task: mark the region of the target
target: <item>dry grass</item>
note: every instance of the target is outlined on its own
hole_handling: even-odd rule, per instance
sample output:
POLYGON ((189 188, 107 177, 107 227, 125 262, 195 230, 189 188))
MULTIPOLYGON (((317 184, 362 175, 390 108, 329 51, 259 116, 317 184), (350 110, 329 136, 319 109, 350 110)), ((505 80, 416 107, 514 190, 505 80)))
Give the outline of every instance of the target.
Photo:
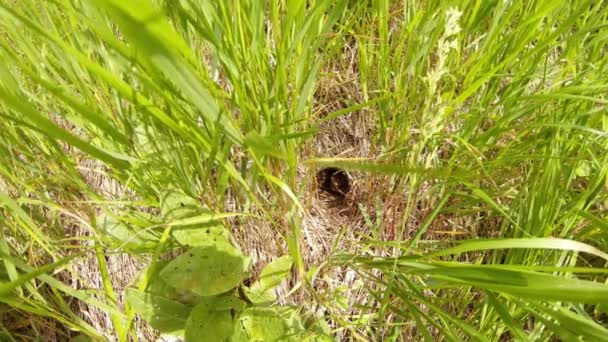
MULTIPOLYGON (((305 209, 301 217, 301 255, 308 269, 323 264, 333 255, 339 253, 355 253, 360 256, 393 256, 402 253, 391 243, 410 241, 423 226, 428 228, 419 238, 429 244, 418 244, 414 253, 422 253, 429 248, 438 249, 455 240, 491 237, 500 237, 507 217, 491 206, 494 200, 498 207, 509 211, 508 215, 516 216, 518 208, 510 205, 513 197, 509 190, 528 180, 528 172, 515 161, 506 162, 503 168, 499 159, 490 176, 479 172, 481 178, 471 180, 464 178, 446 187, 444 179, 406 174, 372 174, 348 170, 350 190, 342 196, 326 190, 319 180, 318 171, 304 162, 316 158, 356 158, 398 163, 402 162, 426 168, 452 167, 452 156, 468 158, 467 152, 474 156, 462 164, 484 163, 515 147, 521 136, 531 139, 529 145, 523 144, 522 151, 533 150, 537 153, 546 152, 535 145, 552 144, 563 137, 547 129, 547 137, 537 137, 529 132, 537 128, 524 128, 524 134, 513 127, 504 132, 493 132, 493 142, 479 143, 479 152, 472 137, 462 132, 467 123, 478 133, 491 132, 505 114, 505 103, 514 112, 521 109, 507 100, 509 96, 520 95, 515 88, 528 89, 522 94, 535 94, 556 86, 549 80, 545 85, 539 78, 526 83, 510 70, 514 65, 492 71, 499 85, 492 86, 494 79, 488 78, 462 102, 455 101, 464 86, 473 88, 477 78, 483 79, 486 75, 466 61, 470 57, 479 60, 480 65, 493 67, 501 62, 479 53, 479 43, 486 34, 470 24, 477 14, 468 8, 455 9, 445 3, 431 16, 426 16, 423 6, 434 7, 429 4, 387 4, 386 14, 379 3, 362 10, 361 23, 349 23, 348 34, 343 33, 344 47, 324 64, 317 80, 310 115, 291 113, 298 124, 322 122, 314 136, 295 150, 297 170, 295 181, 286 175, 283 160, 269 158, 261 163, 260 169, 267 168, 271 174, 287 181, 305 209), (373 105, 324 121, 328 115, 365 102, 378 94, 393 95, 386 107, 373 105), (458 196, 450 197, 441 213, 431 222, 427 222, 441 200, 447 199, 442 191, 458 192, 458 196), (481 197, 463 185, 465 181, 480 189, 497 192, 481 197), (380 132, 380 119, 387 123, 386 131, 380 132), (386 37, 382 39, 383 19, 386 24, 386 37), (429 34, 419 39, 417 29, 429 34), (493 184, 493 176, 499 178, 500 184, 493 184), (478 120, 486 112, 493 114, 478 120), (366 58, 368 62, 360 62, 359 58, 366 58), (409 37, 400 44, 401 37, 409 37), (508 96, 500 99, 504 91, 508 96)), ((392 311, 382 309, 380 321, 370 334, 362 315, 378 309, 378 302, 370 294, 371 290, 382 288, 380 284, 366 283, 352 267, 323 267, 310 288, 304 286, 292 292, 293 287, 301 285, 297 271, 276 290, 281 304, 290 304, 306 308, 317 315, 328 317, 333 328, 337 328, 336 339, 348 341, 371 336, 384 338, 389 332, 380 331, 394 323, 403 324, 400 334, 401 340, 409 340, 420 336, 412 320, 404 322, 392 311)), ((93 246, 99 246, 96 227, 90 227, 91 218, 101 214, 101 208, 93 203, 80 201, 88 195, 79 192, 87 187, 106 201, 130 201, 139 199, 128 188, 105 173, 110 172, 101 162, 91 160, 67 143, 59 142, 68 159, 75 161, 86 186, 71 192, 72 183, 61 181, 62 164, 49 157, 48 173, 53 175, 48 182, 40 182, 42 187, 48 187, 49 201, 61 207, 61 212, 41 211, 48 224, 44 223, 44 229, 62 229, 61 233, 48 236, 64 236, 74 249, 91 251, 93 246)), ((270 203, 271 217, 264 216, 269 208, 245 207, 243 199, 250 200, 238 187, 228 187, 223 203, 200 203, 217 211, 251 213, 259 217, 237 217, 226 220, 236 242, 253 261, 251 279, 255 279, 264 266, 279 256, 289 254, 285 238, 289 233, 288 210, 293 204, 270 184, 254 179, 255 195, 270 203)), ((212 101, 224 102, 243 126, 236 129, 245 133, 273 123, 257 119, 256 107, 265 100, 267 89, 255 89, 238 77, 223 74, 220 68, 209 71, 213 80, 225 93, 212 101)), ((425 289, 421 298, 438 299, 443 310, 476 326, 483 294, 469 287, 465 289, 425 289)), ((134 284, 136 275, 151 261, 145 257, 106 250, 105 258, 114 290, 118 296, 117 306, 124 307, 124 289, 134 284)), ((106 300, 98 261, 91 252, 72 266, 72 272, 59 273, 59 277, 72 288, 99 291, 98 299, 106 300)), ((55 320, 26 315, 3 306, 2 324, 16 333, 29 327, 19 321, 37 320, 31 327, 45 327, 54 332, 44 336, 49 341, 63 341, 71 334, 55 320)), ((76 299, 68 303, 77 315, 111 340, 114 335, 110 314, 76 299)), ((150 98, 166 96, 168 110, 185 110, 181 119, 188 121, 195 107, 180 108, 189 101, 178 89, 168 93, 154 92, 165 85, 161 83, 151 86, 150 98)), ((255 177, 257 166, 249 159, 265 153, 262 148, 258 151, 247 143, 239 148, 226 144, 234 162, 247 160, 255 177)), ((53 123, 85 139, 87 133, 59 114, 50 114, 53 123)), ((201 167, 210 180, 201 180, 190 191, 214 191, 216 181, 213 167, 201 167)), ((240 51, 233 55, 238 71, 247 76, 269 78, 275 71, 270 67, 267 74, 253 72, 241 59, 240 51)), ((145 342, 160 338, 144 321, 135 320, 136 335, 145 342)), ((544 210, 554 209, 540 205, 538 211, 520 212, 523 217, 537 215, 542 224, 553 226, 554 221, 545 221, 544 210)), ((522 35, 526 30, 507 23, 496 32, 522 35)), ((265 58, 279 47, 263 48, 243 59, 265 58)), ((182 147, 179 137, 174 140, 173 132, 167 135, 167 146, 153 152, 165 153, 163 148, 182 147)), ((0 177, 0 191, 22 198, 28 197, 10 188, 0 177)), ((106 109, 117 103, 96 97, 94 109, 106 109)), ((544 187, 526 184, 521 191, 556 190, 554 185, 544 187)), ((550 50, 546 62, 550 67, 558 63, 557 48, 550 50)), ((138 106, 120 98, 128 116, 139 110, 138 106)), ((215 52, 204 46, 207 64, 217 63, 215 52)), ((482 261, 480 254, 464 254, 457 261, 482 261)), ((278 99, 279 104, 266 111, 282 111, 291 100, 278 99)), ((573 182, 583 193, 589 186, 589 176, 579 183, 573 182)), ((525 117, 509 121, 505 119, 506 125, 526 125, 525 117)), ((50 260, 38 260, 34 252, 30 258, 33 266, 40 266, 50 260)), ((424 313, 435 314, 426 305, 412 301, 424 313)), ((150 82, 148 76, 164 80, 165 75, 161 72, 157 75, 142 75, 142 80, 150 82)), ((186 177, 198 178, 199 169, 184 171, 186 177)), ((593 211, 606 211, 607 200, 603 205, 594 203, 593 211)), ((558 126, 570 127, 578 121, 556 121, 558 126)), ((430 326, 429 331, 435 338, 442 334, 442 330, 430 326)), ((54 96, 40 101, 44 110, 48 101, 53 108, 54 96)), ((522 58, 535 57, 525 49, 517 52, 522 58)), ((549 115, 540 115, 534 118, 542 126, 549 115)), ((216 201, 219 197, 201 195, 201 201, 216 201)), ((500 54, 503 48, 497 43, 489 52, 500 54)), ((173 159, 163 155, 148 165, 173 159)), ((168 178, 181 175, 180 170, 167 171, 168 178)), ((182 160, 203 160, 183 153, 182 160)), ((556 236, 575 239, 571 236, 562 236, 557 228, 550 232, 556 236)), ((278 29, 267 22, 268 35, 278 29)), ((169 184, 175 179, 166 179, 153 186, 169 184)), ((163 190, 152 187, 141 192, 151 193, 163 190)), ((283 127, 277 126, 269 134, 282 132, 283 127)), ((166 127, 161 127, 158 137, 164 137, 166 127)), ((299 128, 309 129, 303 124, 292 132, 297 136, 299 128)), ((557 147, 546 154, 567 150, 557 147)), ((582 231, 586 223, 582 221, 576 231, 582 231)), ((184 191, 187 187, 185 179, 180 185, 184 191)), ((219 132, 216 143, 225 138, 219 132)), ((478 18, 483 25, 494 25, 478 18)), ((289 151, 288 141, 281 148, 289 151)), ((518 205, 525 205, 525 199, 520 199, 518 205)), ((117 203, 113 208, 120 209, 122 204, 117 203)), ((545 75, 546 71, 538 71, 538 75, 545 75)), ((41 170, 48 166, 41 162, 41 170)), ((544 165, 529 163, 535 167, 544 165)))
MULTIPOLYGON (((420 187, 415 195, 416 202, 413 206, 407 203, 408 195, 392 184, 389 176, 349 172, 352 188, 342 199, 322 190, 317 182, 315 169, 302 167, 299 171, 298 187, 302 189, 302 200, 306 210, 302 223, 303 240, 302 249, 303 258, 307 265, 319 265, 336 250, 357 252, 366 249, 361 241, 371 238, 372 233, 361 211, 363 207, 370 221, 377 221, 375 209, 379 202, 383 212, 376 238, 382 241, 392 241, 400 238, 401 225, 405 226, 405 239, 421 226, 432 210, 436 200, 426 195, 425 186, 420 187), (408 218, 401 217, 409 210, 408 218)), ((323 157, 375 158, 380 157, 379 142, 374 142, 374 113, 367 109, 350 113, 325 122, 320 126, 317 135, 300 151, 300 160, 323 157)), ((327 307, 318 303, 305 291, 298 291, 289 297, 285 296, 295 284, 295 277, 276 289, 281 303, 303 306, 320 315, 355 316, 360 313, 353 304, 365 304, 371 299, 354 271, 341 268, 323 270, 315 286, 315 291, 326 300, 331 300, 330 306, 344 309, 329 313, 327 307)), ((331 61, 324 69, 318 83, 313 114, 319 118, 362 101, 358 73, 356 46, 348 46, 339 60, 331 61)), ((287 253, 284 240, 271 223, 261 219, 231 220, 231 227, 237 242, 253 263, 252 276, 254 280, 262 267, 277 257, 287 253)), ((472 220, 470 215, 444 215, 435 220, 424 237, 441 240, 473 236, 482 220, 472 220)), ((102 164, 84 160, 79 168, 89 187, 109 200, 132 198, 121 184, 104 175, 106 170, 102 164)), ((127 254, 115 255, 111 254, 106 258, 116 293, 121 295, 147 263, 127 254)), ((81 279, 72 278, 67 281, 76 288, 102 289, 97 260, 88 257, 73 267, 81 279)), ((108 314, 99 309, 78 301, 73 306, 78 315, 107 336, 113 336, 112 323, 108 314)), ((137 320, 136 325, 137 335, 144 340, 154 340, 159 336, 144 322, 137 320)), ((91 232, 86 226, 74 229, 72 237, 90 237, 91 232)), ((228 212, 236 209, 235 197, 229 194, 223 207, 228 212)), ((335 336, 344 340, 352 339, 351 332, 345 331, 335 336)), ((375 255, 386 255, 391 250, 374 247, 375 255)), ((416 328, 411 328, 403 333, 411 337, 416 328)), ((124 297, 119 295, 120 306, 124 297)))
MULTIPOLYGON (((384 177, 367 175, 357 172, 349 172, 352 188, 345 198, 338 198, 320 189, 315 176, 317 170, 303 167, 299 171, 299 185, 303 190, 303 202, 307 211, 302 222, 303 240, 302 254, 307 265, 317 265, 327 259, 334 250, 359 250, 360 239, 369 237, 369 231, 358 207, 374 208, 377 195, 382 193, 386 197, 385 208, 388 220, 397 215, 404 206, 403 196, 390 195, 384 177)), ((375 157, 372 139, 373 113, 366 111, 357 111, 326 122, 320 128, 313 140, 302 149, 299 158, 303 160, 319 157, 375 157)), ((351 47, 341 60, 326 67, 319 82, 315 97, 315 116, 321 118, 330 113, 362 101, 356 71, 356 49, 351 47)), ((255 278, 263 266, 277 257, 286 254, 284 240, 268 221, 256 219, 231 220, 233 233, 239 245, 253 261, 252 277, 255 278)), ((122 185, 105 175, 105 167, 100 163, 84 160, 79 167, 88 186, 109 201, 131 197, 122 185)), ((116 294, 122 294, 145 265, 145 261, 125 254, 109 254, 106 259, 116 294)), ((333 269, 322 275, 323 281, 317 283, 318 290, 329 293, 348 288, 343 294, 353 304, 365 298, 365 291, 360 287, 352 288, 357 279, 354 272, 343 269, 333 269)), ((103 289, 98 264, 95 258, 83 258, 73 268, 80 278, 65 279, 75 288, 103 289)), ((77 300, 73 305, 75 312, 106 336, 113 336, 112 323, 108 313, 77 300)), ((282 304, 304 305, 319 314, 326 314, 325 309, 315 303, 305 291, 299 291, 289 297, 285 297, 294 284, 293 280, 276 289, 282 304)), ((153 340, 159 336, 144 322, 136 321, 136 328, 139 337, 145 340, 153 340)), ((76 237, 91 237, 92 231, 87 227, 77 227, 66 236, 76 237)), ((234 198, 228 194, 224 210, 229 211, 237 208, 234 198)), ((390 239, 395 232, 383 232, 386 239, 390 239)), ((119 295, 119 305, 123 305, 123 296, 119 295)), ((96 212, 92 206, 88 211, 96 212)), ((353 310, 345 310, 354 315, 353 310)))

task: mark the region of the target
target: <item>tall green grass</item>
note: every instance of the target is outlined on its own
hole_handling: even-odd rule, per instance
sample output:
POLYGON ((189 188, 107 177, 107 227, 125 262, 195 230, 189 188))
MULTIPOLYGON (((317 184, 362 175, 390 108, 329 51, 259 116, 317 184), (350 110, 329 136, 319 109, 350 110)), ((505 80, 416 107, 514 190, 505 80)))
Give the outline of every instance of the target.
POLYGON ((135 338, 132 308, 118 304, 124 294, 116 290, 105 258, 126 253, 146 263, 180 247, 166 228, 184 223, 162 214, 163 197, 173 191, 196 199, 200 210, 231 230, 245 220, 265 222, 281 237, 295 264, 294 287, 308 293, 306 306, 323 306, 337 340, 573 340, 606 341, 608 221, 608 118, 606 94, 608 87, 608 12, 604 3, 595 1, 276 1, 231 1, 8 0, 0 4, 0 257, 1 333, 9 340, 35 339, 47 329, 55 329, 61 341, 69 330, 99 339, 109 338, 75 312, 74 300, 109 313, 118 340, 135 338), (308 209, 306 188, 315 177, 303 177, 303 168, 338 167, 378 179, 376 216, 380 232, 387 229, 381 213, 396 210, 394 234, 362 238, 356 251, 337 249, 327 261, 314 265, 304 263, 301 226, 308 209), (314 156, 307 147, 321 128, 353 112, 370 116, 369 138, 373 155, 368 158, 340 158, 332 155, 314 156), (330 62, 355 71, 362 101, 320 117, 314 100, 321 74, 330 62), (321 275, 333 267, 345 267, 355 272, 360 295, 347 298, 347 309, 335 303, 340 294, 321 275), (83 281, 74 264, 89 257, 97 261, 101 289, 83 281), (100 222, 104 216, 122 223, 123 230, 110 230, 100 222), (342 58, 348 48, 358 52, 351 63, 342 58), (452 235, 435 232, 448 225, 452 235), (78 289, 67 279, 81 279, 78 289), (421 214, 421 203, 432 209, 421 214), (28 319, 30 329, 18 323, 28 319))

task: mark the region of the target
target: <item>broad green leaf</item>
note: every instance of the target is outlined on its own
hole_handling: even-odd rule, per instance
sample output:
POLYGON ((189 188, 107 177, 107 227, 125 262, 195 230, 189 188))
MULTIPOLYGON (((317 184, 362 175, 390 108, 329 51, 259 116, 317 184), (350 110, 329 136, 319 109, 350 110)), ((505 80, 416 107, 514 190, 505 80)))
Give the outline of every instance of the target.
POLYGON ((210 305, 212 305, 215 310, 233 310, 239 312, 243 310, 247 305, 247 303, 237 296, 237 292, 233 293, 230 293, 222 295, 210 297, 206 297, 202 298, 202 301, 206 301, 210 305))
POLYGON ((237 286, 242 280, 249 265, 249 259, 243 256, 240 250, 231 245, 228 241, 218 240, 211 245, 194 248, 179 256, 164 267, 160 274, 161 278, 166 282, 176 288, 191 291, 202 296, 210 296, 219 294, 227 291, 237 286))
MULTIPOLYGON (((178 289, 168 284, 159 276, 160 271, 171 261, 164 260, 158 261, 154 264, 155 273, 151 274, 150 280, 146 289, 146 292, 151 294, 160 296, 187 305, 194 305, 200 301, 201 297, 188 290, 178 289)), ((140 277, 148 272, 149 267, 140 272, 140 277)))
POLYGON ((201 225, 210 223, 215 222, 221 219, 237 216, 245 216, 245 214, 237 213, 220 213, 216 214, 212 213, 204 213, 193 217, 189 217, 172 221, 165 224, 166 226, 177 227, 184 227, 197 225, 201 225))
POLYGON ((129 304, 141 318, 145 320, 154 328, 164 333, 181 334, 186 325, 187 319, 193 307, 164 297, 160 295, 141 291, 134 289, 128 289, 126 293, 126 297, 129 304))
POLYGON ((172 233, 175 239, 183 246, 193 247, 213 245, 217 241, 229 241, 230 235, 227 229, 220 224, 213 224, 212 223, 190 228, 173 229, 172 233))
POLYGON ((237 298, 232 296, 215 297, 205 298, 193 309, 187 322, 185 337, 186 342, 191 341, 224 341, 232 335, 234 327, 233 316, 233 310, 240 311, 245 304, 237 298))
POLYGON ((253 303, 257 305, 266 306, 271 305, 278 300, 275 293, 273 289, 265 290, 261 287, 259 283, 254 283, 250 288, 246 288, 244 292, 248 299, 253 303))
POLYGON ((231 313, 229 310, 215 310, 209 303, 203 302, 194 308, 187 322, 186 327, 185 340, 186 342, 203 340, 208 341, 224 341, 233 334, 233 323, 231 313))
POLYGON ((194 216, 201 212, 202 208, 199 202, 195 199, 175 190, 170 190, 163 194, 160 201, 161 216, 168 220, 182 219, 183 218, 194 216))
POLYGON ((108 214, 102 214, 96 218, 97 226, 103 231, 117 239, 121 246, 130 250, 147 249, 154 248, 156 245, 156 240, 154 236, 145 230, 135 231, 120 221, 112 215, 108 214))
POLYGON ((323 341, 323 339, 305 339, 306 335, 307 337, 321 336, 311 331, 306 331, 298 311, 292 307, 274 307, 270 308, 250 307, 245 310, 237 317, 233 341, 291 341, 293 342, 305 340, 316 341, 323 341))
POLYGON ((268 342, 281 341, 285 341, 289 333, 289 329, 284 319, 276 312, 272 309, 252 308, 248 308, 239 315, 236 321, 233 341, 263 341, 268 342))
POLYGON ((293 265, 292 257, 284 256, 273 261, 264 267, 261 273, 258 281, 253 284, 247 292, 247 296, 252 302, 260 304, 267 303, 271 303, 275 301, 276 297, 273 289, 280 284, 289 274, 293 265))
POLYGON ((261 273, 259 278, 259 282, 262 288, 268 289, 273 288, 279 285, 289 274, 293 265, 293 262, 290 256, 286 255, 276 259, 264 267, 261 273))

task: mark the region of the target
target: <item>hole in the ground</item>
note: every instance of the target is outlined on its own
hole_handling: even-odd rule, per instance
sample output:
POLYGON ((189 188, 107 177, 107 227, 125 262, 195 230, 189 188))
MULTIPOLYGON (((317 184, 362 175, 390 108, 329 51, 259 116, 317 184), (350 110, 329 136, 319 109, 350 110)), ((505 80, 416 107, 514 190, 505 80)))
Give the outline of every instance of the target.
POLYGON ((252 277, 247 277, 249 278, 245 278, 242 283, 245 287, 250 287, 252 283, 253 282, 252 277))
POLYGON ((349 177, 345 171, 338 168, 330 167, 318 171, 317 176, 317 183, 319 187, 319 190, 327 193, 341 199, 345 197, 347 193, 351 191, 351 186, 349 177))

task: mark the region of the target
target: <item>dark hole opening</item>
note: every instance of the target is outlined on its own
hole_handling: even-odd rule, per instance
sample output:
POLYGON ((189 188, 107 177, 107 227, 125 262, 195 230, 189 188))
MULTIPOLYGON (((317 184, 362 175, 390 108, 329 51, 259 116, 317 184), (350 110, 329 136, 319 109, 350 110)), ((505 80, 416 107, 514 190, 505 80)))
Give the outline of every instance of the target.
POLYGON ((251 286, 252 282, 252 278, 250 277, 246 278, 242 282, 244 286, 249 287, 251 286))
POLYGON ((344 198, 346 195, 351 190, 351 186, 349 177, 345 171, 338 168, 330 167, 318 171, 317 176, 317 183, 321 191, 328 193, 338 198, 344 198))

